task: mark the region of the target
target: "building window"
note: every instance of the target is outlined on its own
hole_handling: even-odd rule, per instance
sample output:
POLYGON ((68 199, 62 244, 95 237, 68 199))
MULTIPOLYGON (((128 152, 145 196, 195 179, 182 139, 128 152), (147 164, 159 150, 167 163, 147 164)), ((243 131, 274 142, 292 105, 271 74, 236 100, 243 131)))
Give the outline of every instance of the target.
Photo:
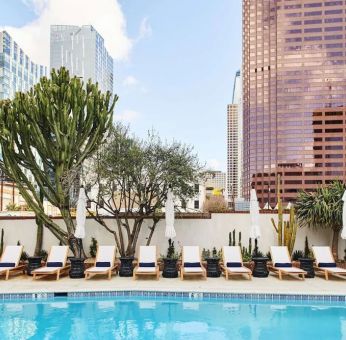
POLYGON ((199 209, 199 200, 195 200, 194 203, 194 209, 199 209))

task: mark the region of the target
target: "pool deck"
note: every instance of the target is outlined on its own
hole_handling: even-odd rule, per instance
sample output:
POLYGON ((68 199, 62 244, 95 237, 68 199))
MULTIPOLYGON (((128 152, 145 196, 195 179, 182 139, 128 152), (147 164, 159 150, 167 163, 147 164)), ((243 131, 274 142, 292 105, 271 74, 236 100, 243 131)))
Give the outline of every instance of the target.
POLYGON ((33 281, 31 277, 23 275, 17 277, 13 276, 7 281, 3 280, 3 275, 0 280, 0 293, 33 293, 68 292, 119 291, 123 290, 189 292, 245 293, 258 294, 264 293, 273 294, 306 294, 329 295, 346 295, 346 279, 331 278, 327 281, 320 277, 317 277, 303 281, 288 277, 280 280, 275 276, 271 275, 267 278, 254 278, 251 280, 243 279, 236 277, 226 281, 224 277, 216 278, 208 278, 207 280, 187 279, 183 281, 179 278, 175 279, 166 279, 161 277, 158 281, 146 278, 134 280, 130 278, 115 276, 110 280, 101 277, 93 278, 89 280, 81 279, 71 279, 65 276, 58 281, 50 279, 41 279, 33 281))

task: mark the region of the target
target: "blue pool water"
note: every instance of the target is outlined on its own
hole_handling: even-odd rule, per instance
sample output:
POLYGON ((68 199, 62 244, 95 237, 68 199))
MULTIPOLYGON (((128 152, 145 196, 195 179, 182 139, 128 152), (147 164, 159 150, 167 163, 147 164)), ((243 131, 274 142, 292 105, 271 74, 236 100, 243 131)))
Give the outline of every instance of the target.
POLYGON ((113 339, 181 339, 188 340, 203 339, 221 339, 305 339, 346 339, 346 304, 314 304, 302 302, 266 302, 202 300, 192 300, 180 298, 160 298, 154 299, 129 297, 93 298, 74 299, 60 298, 40 302, 22 301, 0 303, 0 339, 62 339, 85 340, 100 339, 104 340, 113 339))

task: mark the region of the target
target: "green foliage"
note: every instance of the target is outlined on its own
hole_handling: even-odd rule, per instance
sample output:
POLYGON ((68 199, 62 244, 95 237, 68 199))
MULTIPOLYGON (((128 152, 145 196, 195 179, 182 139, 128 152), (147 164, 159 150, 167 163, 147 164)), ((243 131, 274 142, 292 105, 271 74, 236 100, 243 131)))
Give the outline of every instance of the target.
POLYGON ((269 260, 270 262, 271 260, 271 254, 269 250, 266 254, 266 256, 269 260))
POLYGON ((310 258, 314 257, 312 255, 312 251, 309 246, 308 237, 306 236, 305 240, 304 253, 304 257, 306 258, 310 258))
POLYGON ((332 247, 333 255, 337 256, 338 243, 339 233, 342 227, 342 209, 343 205, 342 198, 344 192, 346 188, 346 184, 336 181, 327 186, 318 188, 315 192, 309 192, 303 191, 299 193, 295 206, 296 207, 297 217, 299 223, 301 227, 308 227, 316 230, 328 228, 333 231, 333 238, 332 247))
POLYGON ((203 248, 202 253, 202 260, 206 260, 208 258, 218 259, 222 258, 222 249, 218 250, 216 249, 218 248, 214 247, 210 250, 210 249, 203 248))
POLYGON ((155 133, 149 133, 146 139, 141 140, 130 135, 128 129, 116 124, 112 129, 108 140, 94 159, 93 169, 94 177, 90 177, 88 186, 98 188, 98 198, 89 197, 96 205, 95 220, 113 234, 121 256, 130 256, 134 254, 138 237, 145 217, 153 217, 154 225, 149 227, 150 232, 148 238, 147 244, 150 244, 151 237, 157 223, 161 217, 158 213, 165 203, 170 185, 175 198, 185 201, 195 196, 194 183, 198 183, 201 176, 201 167, 196 156, 191 148, 178 142, 167 143, 162 141, 155 133), (103 216, 99 211, 100 207, 115 218, 118 226, 114 229, 109 228, 104 221, 103 216), (129 217, 133 218, 134 223, 129 223, 129 217))
MULTIPOLYGON (((22 261, 26 261, 27 260, 29 256, 27 252, 23 250, 23 252, 22 252, 20 260, 22 261)), ((21 244, 19 240, 17 242, 17 246, 20 246, 21 244)))
POLYGON ((228 210, 228 206, 226 201, 224 197, 223 196, 219 196, 213 195, 211 196, 206 198, 203 205, 203 212, 214 213, 220 213, 225 212, 228 210))
POLYGON ((45 261, 46 261, 48 256, 48 252, 45 250, 41 249, 38 253, 37 256, 41 256, 44 262, 45 261))
POLYGON ((274 228, 277 233, 278 241, 278 246, 287 246, 290 255, 292 254, 294 247, 298 225, 296 219, 295 214, 295 210, 293 206, 290 209, 289 217, 289 221, 283 221, 283 210, 281 196, 280 191, 281 193, 280 185, 281 177, 282 176, 278 175, 277 180, 277 190, 278 212, 278 221, 277 225, 272 217, 271 221, 274 228))
POLYGON ((304 252, 300 250, 295 250, 292 255, 292 260, 294 261, 298 261, 300 257, 301 258, 304 258, 304 252))
POLYGON ((179 256, 178 252, 175 251, 174 240, 173 242, 170 238, 168 241, 168 245, 166 258, 171 259, 178 259, 179 257, 179 256))
POLYGON ((6 210, 9 211, 20 211, 21 209, 21 207, 20 206, 15 204, 16 203, 9 203, 8 205, 7 203, 6 210))
POLYGON ((90 256, 93 258, 97 257, 96 256, 98 243, 96 239, 93 237, 92 236, 91 243, 89 249, 90 256))
MULTIPOLYGON (((112 121, 112 115, 115 102, 118 98, 110 93, 101 94, 97 84, 93 84, 90 79, 85 85, 78 77, 70 77, 69 73, 64 67, 58 71, 52 70, 50 79, 44 77, 27 93, 18 92, 13 100, 0 101, 0 143, 3 159, 1 165, 5 173, 16 182, 18 189, 28 205, 49 230, 61 241, 66 244, 73 240, 75 228, 70 212, 71 204, 71 191, 78 181, 83 162, 95 152, 104 141, 112 121), (58 207, 64 220, 66 228, 61 227, 45 214, 43 204, 40 198, 40 193, 54 206, 58 207), (38 191, 23 169, 29 169, 39 190, 38 191)), ((72 247, 73 252, 78 252, 76 248, 72 247)))

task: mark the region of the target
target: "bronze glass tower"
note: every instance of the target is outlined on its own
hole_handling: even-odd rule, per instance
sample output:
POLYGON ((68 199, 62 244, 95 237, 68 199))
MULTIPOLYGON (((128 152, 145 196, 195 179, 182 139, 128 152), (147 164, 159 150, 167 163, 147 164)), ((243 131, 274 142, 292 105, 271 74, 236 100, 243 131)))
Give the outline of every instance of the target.
POLYGON ((244 153, 243 158, 244 182, 243 186, 244 194, 247 198, 252 186, 256 188, 258 197, 262 206, 269 201, 272 207, 276 205, 276 190, 277 174, 281 174, 281 183, 283 202, 294 201, 299 189, 315 190, 318 185, 328 183, 335 179, 345 180, 346 98, 346 1, 290 0, 243 0, 243 103, 244 125, 244 153))

